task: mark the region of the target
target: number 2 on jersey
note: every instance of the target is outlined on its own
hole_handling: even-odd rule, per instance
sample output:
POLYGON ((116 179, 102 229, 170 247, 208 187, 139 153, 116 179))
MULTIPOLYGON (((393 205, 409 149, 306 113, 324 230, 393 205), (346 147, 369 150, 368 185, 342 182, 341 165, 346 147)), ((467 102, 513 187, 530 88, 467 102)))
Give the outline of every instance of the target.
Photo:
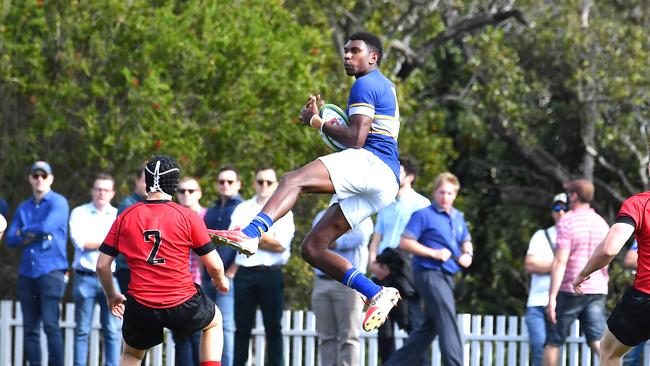
POLYGON ((147 263, 153 265, 164 264, 166 259, 162 258, 156 258, 156 254, 160 248, 161 241, 161 235, 159 230, 148 230, 144 232, 144 242, 153 242, 153 248, 150 253, 147 259, 147 263))

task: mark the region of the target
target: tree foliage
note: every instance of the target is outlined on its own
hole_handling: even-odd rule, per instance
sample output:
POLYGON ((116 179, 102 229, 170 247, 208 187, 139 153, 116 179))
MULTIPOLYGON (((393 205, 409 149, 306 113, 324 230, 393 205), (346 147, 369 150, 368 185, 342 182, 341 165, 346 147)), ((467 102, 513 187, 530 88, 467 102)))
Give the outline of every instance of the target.
MULTIPOLYGON (((551 225, 548 203, 568 179, 587 176, 597 184, 596 209, 610 221, 625 197, 650 187, 647 175, 649 40, 644 34, 650 24, 648 4, 638 0, 542 2, 523 0, 364 1, 229 0, 204 3, 193 1, 108 1, 100 2, 4 2, 0 19, 0 95, 2 127, 0 192, 14 204, 28 195, 24 169, 36 158, 46 158, 56 167, 56 189, 69 197, 73 205, 87 200, 87 181, 97 171, 106 170, 118 177, 122 196, 128 193, 128 171, 150 155, 161 151, 179 157, 186 172, 199 176, 209 199, 214 197, 214 171, 220 164, 233 163, 244 172, 245 184, 252 180, 252 170, 263 162, 284 171, 298 167, 327 151, 312 130, 296 127, 298 111, 309 93, 319 93, 329 102, 344 106, 352 80, 344 76, 340 63, 345 38, 354 31, 370 30, 384 39, 385 57, 381 69, 396 83, 402 117, 399 152, 417 157, 423 171, 415 186, 422 193, 430 192, 435 174, 449 169, 460 177, 463 186, 457 203, 470 222, 476 249, 474 266, 462 277, 458 299, 460 311, 491 313, 518 313, 524 309, 528 280, 522 266, 529 238, 536 228, 551 225)), ((311 271, 297 255, 300 242, 317 210, 326 204, 327 197, 304 196, 294 210, 298 224, 294 253, 287 270, 289 301, 295 307, 306 307, 311 271)), ((629 277, 615 263, 611 289, 617 295, 629 277)), ((14 253, 3 258, 13 276, 16 261, 14 253)), ((252 195, 251 184, 244 186, 244 196, 252 195)))
MULTIPOLYGON (((233 164, 243 172, 245 198, 252 196, 253 168, 267 164, 282 172, 295 168, 325 152, 325 147, 311 130, 297 126, 298 111, 310 93, 326 89, 339 101, 348 80, 326 85, 335 55, 320 51, 326 48, 317 29, 297 24, 291 14, 276 1, 223 1, 206 3, 195 1, 116 1, 5 2, 2 16, 0 52, 0 94, 2 130, 0 191, 14 206, 30 194, 25 171, 35 159, 46 159, 54 166, 56 179, 54 188, 68 197, 73 207, 89 199, 88 191, 93 175, 100 171, 108 171, 118 179, 120 199, 130 192, 130 172, 153 154, 164 153, 177 157, 184 173, 198 176, 204 188, 207 206, 215 196, 216 169, 223 164, 233 164)), ((5 257, 7 282, 16 277, 17 253, 9 251, 5 257)), ((317 208, 303 205, 296 207, 301 222, 310 222, 317 208)), ((306 277, 310 269, 299 260, 293 261, 296 272, 306 277)), ((303 224, 295 237, 298 243, 305 232, 303 224)), ((2 292, 6 296, 14 292, 11 285, 2 292)))

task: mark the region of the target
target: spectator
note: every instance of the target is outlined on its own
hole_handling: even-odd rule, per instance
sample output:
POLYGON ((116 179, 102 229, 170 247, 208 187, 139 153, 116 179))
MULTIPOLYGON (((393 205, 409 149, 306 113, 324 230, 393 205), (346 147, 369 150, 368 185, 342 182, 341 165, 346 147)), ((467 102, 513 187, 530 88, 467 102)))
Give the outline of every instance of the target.
POLYGON ((104 341, 104 352, 105 366, 117 366, 119 362, 121 343, 119 332, 120 325, 117 319, 111 315, 101 285, 97 279, 95 270, 99 253, 98 249, 106 236, 117 215, 117 209, 110 204, 115 194, 114 189, 114 179, 108 174, 98 174, 93 181, 93 185, 90 192, 92 198, 91 202, 84 204, 73 209, 70 215, 69 227, 71 240, 75 251, 72 267, 74 271, 73 282, 73 297, 75 305, 75 324, 74 363, 77 366, 87 365, 88 349, 88 343, 95 303, 100 303, 100 319, 104 341))
POLYGON ((122 366, 140 364, 147 349, 163 342, 163 328, 167 328, 183 338, 201 330, 200 363, 205 366, 219 366, 222 348, 221 316, 217 307, 203 292, 199 284, 193 283, 189 268, 189 254, 191 249, 198 254, 212 276, 215 285, 221 291, 228 291, 228 279, 224 277, 223 267, 203 221, 196 213, 171 201, 179 183, 180 169, 174 159, 168 156, 155 156, 147 162, 145 177, 148 194, 145 201, 131 206, 118 216, 101 246, 96 269, 113 315, 124 318, 122 330, 124 341, 124 350, 120 362, 122 366), (115 288, 111 274, 112 261, 119 252, 123 254, 133 275, 126 297, 115 288))
POLYGON ((37 161, 31 167, 28 178, 34 195, 19 205, 8 230, 5 242, 7 246, 21 249, 22 253, 17 284, 17 297, 21 304, 23 319, 23 332, 25 352, 30 365, 41 365, 41 349, 40 340, 41 322, 47 338, 48 365, 63 365, 64 359, 63 337, 59 323, 60 305, 65 288, 64 275, 68 268, 66 245, 68 230, 69 208, 66 198, 50 189, 54 179, 51 165, 44 161, 37 161))
MULTIPOLYGON (((134 171, 133 179, 135 190, 129 196, 122 200, 118 206, 117 213, 119 215, 128 207, 136 203, 144 201, 147 195, 144 168, 144 166, 140 166, 137 170, 134 171)), ((130 271, 123 256, 118 256, 116 259, 116 264, 115 275, 118 281, 121 290, 126 293, 130 279, 130 271)))
MULTIPOLYGON (((175 365, 199 366, 200 344, 201 331, 196 331, 188 337, 182 337, 176 332, 172 332, 173 337, 175 344, 175 365)), ((177 199, 180 205, 188 208, 196 213, 202 218, 205 216, 207 209, 200 205, 200 201, 202 194, 198 181, 192 177, 186 176, 181 179, 176 194, 177 199)), ((194 283, 201 283, 201 269, 199 256, 191 250, 189 260, 189 269, 194 283)), ((223 355, 222 357, 222 366, 223 364, 223 355)))
MULTIPOLYGON (((646 341, 644 341, 639 344, 635 346, 624 355, 623 360, 623 366, 641 366, 641 360, 646 341)), ((638 260, 638 244, 635 240, 632 245, 625 255, 623 263, 624 267, 633 271, 635 276, 637 272, 638 260)))
MULTIPOLYGON (((409 332, 422 322, 423 315, 419 296, 411 290, 411 294, 406 293, 396 285, 401 279, 391 277, 399 276, 399 272, 392 274, 388 265, 377 261, 377 256, 382 254, 388 248, 399 250, 405 259, 410 270, 411 255, 398 249, 402 233, 412 213, 431 204, 429 199, 415 191, 412 187, 418 173, 417 163, 411 158, 403 156, 400 159, 400 186, 395 201, 378 212, 377 223, 369 247, 369 269, 373 274, 377 283, 382 286, 396 287, 400 291, 403 301, 392 309, 384 324, 378 328, 378 348, 381 360, 386 361, 395 350, 395 340, 394 335, 395 323, 409 332)), ((406 273, 408 283, 412 283, 412 269, 406 273)), ((422 357, 420 364, 425 364, 427 357, 422 357)))
MULTIPOLYGON (((226 277, 231 280, 230 292, 224 293, 217 292, 212 285, 208 273, 203 268, 202 275, 202 282, 207 294, 213 299, 221 311, 223 320, 224 344, 222 359, 222 366, 232 366, 234 351, 234 334, 235 330, 234 309, 234 299, 235 287, 232 281, 238 268, 235 262, 236 250, 226 246, 217 246, 217 250, 224 265, 226 277)), ((232 211, 243 201, 239 194, 241 183, 237 170, 231 166, 224 166, 217 172, 217 186, 218 198, 213 205, 207 212, 204 219, 208 229, 224 230, 230 227, 232 211)))
MULTIPOLYGON (((361 297, 353 290, 341 284, 318 269, 314 269, 315 276, 311 301, 311 305, 316 318, 316 329, 319 340, 319 352, 321 359, 321 366, 354 366, 360 364, 359 333, 358 321, 362 313, 363 305, 361 297)), ((352 230, 338 238, 330 249, 345 258, 354 266, 358 268, 363 268, 367 265, 368 257, 367 244, 373 231, 373 224, 371 218, 366 218, 352 230)), ((326 211, 322 210, 316 215, 312 227, 320 220, 326 211)))
POLYGON ((425 303, 425 317, 423 322, 413 330, 402 347, 393 353, 385 365, 414 365, 426 350, 438 335, 443 364, 450 366, 463 366, 463 351, 460 334, 456 321, 456 313, 454 297, 454 274, 471 265, 473 256, 473 245, 463 213, 452 207, 461 186, 457 177, 450 173, 441 173, 434 182, 433 204, 414 213, 405 227, 400 243, 401 248, 413 254, 413 266, 415 287, 425 303))
POLYGON ((608 289, 608 276, 606 268, 594 274, 582 287, 583 296, 577 296, 573 293, 572 280, 585 264, 598 244, 604 239, 609 227, 605 220, 589 206, 594 197, 594 186, 589 180, 579 179, 565 184, 570 211, 557 222, 557 248, 551 271, 551 283, 549 291, 549 301, 546 311, 549 320, 543 358, 544 365, 558 365, 559 348, 564 344, 572 323, 579 317, 586 340, 594 353, 600 354, 599 341, 605 333, 605 302, 608 289))
MULTIPOLYGON (((268 361, 265 365, 274 366, 284 365, 282 333, 282 319, 284 288, 282 266, 287 263, 290 253, 290 245, 295 230, 293 214, 290 210, 286 215, 277 221, 274 226, 261 236, 257 253, 250 258, 238 253, 236 261, 239 267, 235 275, 235 333, 234 366, 242 366, 246 364, 249 350, 249 344, 257 307, 261 307, 266 338, 268 361)), ((256 171, 254 184, 256 195, 237 206, 232 215, 230 228, 245 225, 254 218, 278 186, 276 173, 272 168, 264 167, 256 171)))
MULTIPOLYGON (((525 260, 525 269, 531 276, 531 281, 525 318, 528 331, 530 348, 533 362, 533 366, 541 366, 543 357, 543 350, 546 337, 545 316, 545 309, 548 303, 550 280, 550 272, 556 246, 556 228, 554 224, 549 228, 537 230, 531 238, 525 260)), ((555 194, 551 208, 551 215, 555 223, 568 211, 566 193, 555 194)))

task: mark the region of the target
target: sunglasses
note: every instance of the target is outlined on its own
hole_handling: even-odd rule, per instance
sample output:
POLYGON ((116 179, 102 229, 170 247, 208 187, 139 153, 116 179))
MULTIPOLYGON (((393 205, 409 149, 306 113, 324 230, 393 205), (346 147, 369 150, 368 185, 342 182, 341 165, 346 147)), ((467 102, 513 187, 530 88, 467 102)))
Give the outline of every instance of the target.
POLYGON ((222 185, 225 185, 227 183, 230 185, 234 184, 235 180, 218 180, 218 183, 222 185))
POLYGON ((261 186, 266 184, 267 185, 269 186, 275 183, 275 181, 269 180, 256 180, 257 184, 261 186))
POLYGON ((553 212, 568 211, 568 209, 567 205, 563 204, 556 204, 552 206, 552 210, 553 212))
POLYGON ((48 174, 44 173, 40 174, 34 173, 36 174, 31 174, 31 176, 34 180, 38 180, 39 178, 46 179, 48 178, 48 174))
POLYGON ((189 193, 190 194, 194 194, 199 189, 178 189, 178 192, 181 194, 189 193))

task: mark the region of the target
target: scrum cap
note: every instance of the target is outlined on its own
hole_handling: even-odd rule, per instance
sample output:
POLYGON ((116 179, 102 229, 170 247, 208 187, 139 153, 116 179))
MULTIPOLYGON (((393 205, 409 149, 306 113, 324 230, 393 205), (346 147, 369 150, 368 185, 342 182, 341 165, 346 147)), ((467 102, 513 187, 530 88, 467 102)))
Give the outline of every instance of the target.
POLYGON ((176 161, 171 156, 163 155, 155 156, 146 163, 145 170, 145 174, 146 188, 148 193, 157 192, 162 192, 170 195, 174 195, 177 189, 180 177, 180 170, 176 161))

